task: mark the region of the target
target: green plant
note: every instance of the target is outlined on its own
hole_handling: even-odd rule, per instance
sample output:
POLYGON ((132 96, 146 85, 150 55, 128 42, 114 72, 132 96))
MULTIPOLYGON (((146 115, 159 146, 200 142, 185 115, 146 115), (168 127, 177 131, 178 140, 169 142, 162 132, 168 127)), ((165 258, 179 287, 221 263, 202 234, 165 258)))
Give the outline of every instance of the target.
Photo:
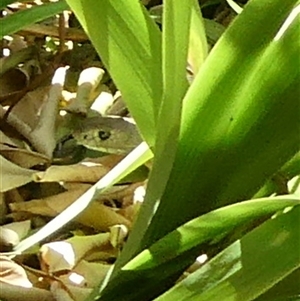
MULTIPOLYGON (((186 281, 156 300, 221 300, 238 300, 253 300, 295 270, 299 269, 300 261, 296 246, 299 242, 298 230, 296 225, 299 218, 299 207, 273 220, 267 219, 266 223, 244 236, 244 231, 236 232, 236 227, 252 223, 253 216, 224 207, 226 214, 217 221, 213 218, 215 209, 252 198, 264 184, 290 160, 299 150, 299 103, 297 97, 299 90, 299 41, 298 37, 299 16, 290 14, 298 1, 267 1, 251 0, 221 38, 207 58, 202 19, 196 1, 164 1, 163 29, 161 34, 147 13, 137 1, 103 1, 96 4, 91 0, 69 0, 68 3, 81 23, 121 91, 141 133, 154 152, 154 161, 144 204, 124 250, 117 262, 111 278, 104 290, 95 292, 98 300, 151 300, 169 288, 186 267, 191 264, 200 250, 210 251, 224 248, 224 237, 231 243, 233 237, 241 239, 216 257, 212 263, 204 266, 196 276, 191 275, 186 281), (197 53, 202 59, 193 65, 194 70, 200 70, 189 88, 185 75, 186 61, 189 53, 197 53), (279 249, 261 240, 270 237, 270 242, 281 233, 280 227, 284 227, 293 239, 279 242, 279 249), (247 281, 238 285, 229 285, 232 273, 238 280, 239 271, 229 269, 238 263, 247 281), (241 262, 250 261, 256 246, 259 250, 259 260, 248 270, 241 262), (202 240, 198 235, 221 222, 221 227, 215 232, 211 232, 202 240), (254 275, 260 274, 267 280, 258 286, 254 275), (201 291, 197 285, 203 285, 201 278, 210 275, 201 291), (241 246, 239 255, 232 251, 237 243, 241 246), (279 256, 280 265, 274 265, 274 256, 279 256), (267 270, 260 270, 262 262, 266 262, 267 270), (217 276, 212 275, 211 267, 218 270, 217 276), (245 294, 246 286, 251 290, 251 294, 245 294), (183 231, 189 228, 191 222, 193 231, 183 231), (143 278, 142 287, 136 287, 143 278), (284 256, 284 249, 291 256, 284 256), (195 283, 187 288, 186 283, 195 283)), ((275 196, 254 210, 258 217, 266 216, 262 207, 277 203, 275 196)), ((279 203, 267 215, 275 212, 289 205, 299 205, 299 197, 285 203, 279 203)), ((259 201, 252 200, 239 205, 254 204, 259 201)))
MULTIPOLYGON (((138 219, 107 283, 99 285, 89 300, 223 300, 253 300, 265 297, 275 301, 276 289, 287 279, 293 284, 300 268, 298 223, 300 198, 295 195, 266 197, 279 190, 280 183, 271 180, 272 176, 282 175, 289 179, 300 174, 299 141, 299 104, 298 100, 300 72, 299 59, 298 18, 299 5, 297 0, 286 0, 284 6, 280 0, 251 0, 208 55, 203 21, 197 1, 165 0, 161 33, 146 10, 135 0, 102 1, 84 0, 67 0, 92 42, 121 92, 132 115, 135 119, 142 135, 155 154, 145 202, 141 209, 138 219), (174 287, 174 282, 202 251, 213 259, 174 287), (196 76, 190 87, 187 81, 185 67, 188 58, 196 76), (277 212, 277 218, 269 218, 277 212)), ((2 35, 9 34, 32 22, 28 12, 20 12, 26 20, 14 23, 12 17, 1 20, 2 35)), ((43 12, 38 21, 64 9, 68 6, 63 0, 58 2, 37 8, 43 12)), ((283 297, 300 294, 296 285, 292 292, 279 291, 283 297)), ((146 159, 136 158, 128 170, 140 164, 146 159)), ((122 176, 123 170, 110 181, 109 186, 122 176)), ((2 7, 14 1, 1 1, 2 7)))
MULTIPOLYGON (((1 40, 5 35, 8 35, 20 30, 26 26, 45 19, 63 11, 69 7, 64 0, 59 0, 61 1, 47 3, 30 8, 31 9, 22 10, 18 12, 0 20, 0 25, 1 29, 0 36, 1 40)), ((0 9, 4 8, 8 5, 17 2, 14 0, 2 0, 0 3, 0 9)))

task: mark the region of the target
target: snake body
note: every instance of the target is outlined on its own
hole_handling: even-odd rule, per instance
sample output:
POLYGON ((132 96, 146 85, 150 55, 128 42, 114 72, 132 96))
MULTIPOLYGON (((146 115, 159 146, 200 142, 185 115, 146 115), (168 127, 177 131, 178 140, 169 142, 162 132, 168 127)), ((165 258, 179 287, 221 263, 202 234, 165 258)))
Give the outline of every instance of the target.
POLYGON ((121 118, 105 117, 98 116, 87 119, 81 123, 78 129, 73 132, 73 137, 76 139, 77 143, 91 149, 108 153, 119 154, 127 154, 138 145, 143 141, 139 134, 135 124, 129 121, 130 119, 121 118))

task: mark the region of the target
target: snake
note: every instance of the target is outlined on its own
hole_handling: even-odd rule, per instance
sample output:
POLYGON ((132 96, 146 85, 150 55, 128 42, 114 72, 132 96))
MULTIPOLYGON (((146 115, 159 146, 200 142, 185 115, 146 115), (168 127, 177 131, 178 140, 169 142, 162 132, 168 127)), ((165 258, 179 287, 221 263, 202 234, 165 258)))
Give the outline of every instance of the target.
POLYGON ((73 138, 76 140, 77 144, 82 145, 87 148, 94 150, 112 154, 127 154, 142 142, 142 139, 132 119, 119 117, 108 117, 96 116, 84 120, 76 130, 72 133, 73 138))

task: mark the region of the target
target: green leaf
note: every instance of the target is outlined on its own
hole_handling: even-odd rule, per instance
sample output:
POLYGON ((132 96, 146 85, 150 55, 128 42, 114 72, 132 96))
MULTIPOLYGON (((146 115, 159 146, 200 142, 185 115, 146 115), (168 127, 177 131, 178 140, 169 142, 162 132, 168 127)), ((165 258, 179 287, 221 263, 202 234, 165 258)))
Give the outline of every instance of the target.
POLYGON ((290 178, 294 177, 295 176, 300 174, 300 151, 299 151, 282 167, 282 170, 283 174, 284 174, 290 178))
POLYGON ((188 61, 192 68, 194 76, 197 74, 201 66, 205 60, 208 54, 208 45, 206 39, 206 32, 207 28, 205 28, 205 23, 202 17, 200 7, 199 9, 198 1, 194 0, 192 2, 192 10, 190 31, 189 48, 188 57, 188 61))
POLYGON ((145 201, 148 205, 141 209, 134 228, 132 231, 130 239, 126 245, 116 265, 115 271, 118 272, 118 268, 135 255, 148 224, 152 217, 155 210, 157 200, 161 197, 165 188, 175 157, 179 132, 182 103, 182 100, 187 90, 188 86, 186 75, 186 69, 191 15, 192 13, 192 5, 189 1, 183 4, 181 0, 175 1, 165 1, 163 32, 162 54, 163 60, 163 95, 161 107, 158 118, 158 129, 155 147, 155 156, 152 169, 152 174, 151 178, 148 189, 152 189, 153 193, 151 200, 147 200, 147 195, 145 201), (174 85, 174 79, 179 83, 174 85), (165 149, 169 149, 167 154, 165 149))
MULTIPOLYGON (((191 264, 200 253, 204 245, 210 245, 210 247, 216 245, 230 233, 235 230, 246 225, 252 225, 257 219, 268 216, 273 213, 288 206, 299 205, 300 199, 290 196, 283 196, 270 199, 268 198, 244 202, 228 206, 209 213, 193 220, 180 227, 152 245, 149 249, 143 251, 122 268, 117 275, 102 292, 98 301, 117 300, 117 295, 122 290, 122 300, 150 300, 161 291, 165 290, 167 286, 172 284, 164 278, 173 279, 173 275, 177 275, 180 270, 189 264, 191 264), (137 282, 144 283, 139 288, 135 287, 137 282)), ((200 291, 202 286, 198 286, 200 291)))
POLYGON ((64 10, 68 9, 68 6, 64 0, 59 1, 35 6, 29 9, 23 10, 8 16, 0 19, 0 29, 1 27, 0 37, 1 39, 6 35, 12 34, 20 30, 24 27, 52 16, 61 12, 64 10))
MULTIPOLYGON (((277 282, 287 276, 300 267, 300 260, 299 245, 300 241, 299 230, 300 206, 297 206, 289 212, 268 221, 251 232, 240 240, 230 246, 208 263, 160 297, 154 300, 161 301, 175 300, 182 301, 219 301, 221 296, 224 301, 236 300, 251 301, 274 286, 277 282)), ((288 300, 287 295, 284 300, 288 300)))
POLYGON ((174 165, 163 197, 144 238, 143 244, 148 246, 183 223, 210 210, 235 202, 251 198, 265 182, 289 160, 299 150, 299 137, 300 125, 297 95, 299 90, 298 85, 300 78, 299 54, 300 42, 298 38, 299 18, 292 20, 283 35, 275 39, 276 35, 284 22, 296 1, 286 1, 283 7, 281 1, 266 1, 252 0, 220 39, 200 70, 184 99, 181 134, 174 165))
MULTIPOLYGON (((172 62, 172 58, 165 59, 161 52, 169 54, 165 36, 161 47, 161 35, 143 8, 139 6, 138 1, 101 1, 96 7, 91 0, 68 0, 71 6, 91 38, 110 73, 123 94, 130 110, 147 142, 154 148, 156 158, 153 165, 166 160, 166 165, 152 170, 145 200, 141 212, 152 212, 154 203, 159 205, 151 222, 148 215, 139 237, 143 236, 123 258, 123 262, 117 263, 117 269, 138 252, 149 247, 126 265, 111 279, 100 300, 118 300, 120 292, 123 300, 150 300, 171 286, 180 274, 191 262, 205 242, 209 244, 204 246, 207 250, 216 247, 214 243, 233 229, 217 227, 214 221, 215 231, 194 244, 188 231, 181 235, 174 230, 188 221, 225 205, 249 199, 298 152, 300 123, 298 116, 298 84, 300 79, 298 26, 300 19, 292 19, 284 31, 280 30, 297 0, 286 0, 284 6, 280 0, 251 0, 217 43, 200 69, 193 83, 184 96, 182 77, 182 56, 176 66, 168 66, 165 62, 172 62), (183 107, 179 139, 176 148, 176 133, 179 121, 173 120, 172 114, 167 115, 164 110, 168 107, 171 96, 175 96, 174 117, 178 117, 178 98, 183 97, 183 107), (174 89, 168 89, 170 70, 175 72, 174 89), (135 286, 142 281, 143 285, 139 291, 135 286), (175 137, 169 147, 170 137, 175 137), (174 164, 170 172, 170 164, 173 160, 174 164), (213 234, 215 241, 209 241, 213 234)), ((234 215, 227 219, 226 226, 237 221, 234 215)), ((168 11, 164 13, 177 19, 180 10, 171 15, 168 11)), ((166 32, 172 20, 166 20, 166 32)), ((180 53, 174 47, 174 58, 180 53)), ((186 19, 188 10, 184 9, 183 13, 186 19)), ((201 230, 210 227, 205 223, 201 230)), ((186 30, 185 23, 182 32, 186 30)))
POLYGON ((269 290, 268 291, 257 298, 254 300, 257 301, 299 301, 300 291, 299 281, 300 277, 300 268, 299 268, 293 272, 283 279, 269 290))
POLYGON ((120 90, 124 99, 142 134, 150 146, 154 146, 156 125, 156 121, 162 97, 161 47, 161 34, 158 28, 138 1, 134 0, 115 0, 99 1, 96 6, 94 0, 67 0, 68 3, 88 35, 117 86, 120 90))

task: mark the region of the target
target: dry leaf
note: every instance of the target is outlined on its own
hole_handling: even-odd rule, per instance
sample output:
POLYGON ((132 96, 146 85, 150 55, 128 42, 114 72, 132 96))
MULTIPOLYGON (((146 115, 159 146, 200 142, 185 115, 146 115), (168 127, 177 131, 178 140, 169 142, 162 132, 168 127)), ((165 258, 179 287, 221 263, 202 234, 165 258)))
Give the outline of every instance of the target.
POLYGON ((50 289, 54 296, 56 301, 83 301, 92 293, 92 289, 88 288, 81 288, 74 286, 67 286, 68 292, 65 289, 60 283, 56 281, 51 284, 51 289, 50 289), (71 294, 68 293, 70 292, 71 294))
POLYGON ((3 256, 0 256, 0 278, 1 282, 3 282, 17 286, 26 287, 28 288, 33 286, 32 285, 31 283, 28 279, 25 270, 19 265, 7 257, 3 256))
POLYGON ((14 146, 18 147, 17 146, 13 141, 12 139, 11 139, 7 136, 1 131, 0 132, 0 146, 1 148, 2 144, 6 144, 9 145, 14 146))
POLYGON ((110 169, 100 164, 90 164, 90 165, 82 163, 78 163, 78 164, 62 166, 52 166, 48 168, 45 172, 40 172, 36 174, 35 181, 38 182, 50 182, 57 181, 74 182, 95 183, 106 174, 110 169))
POLYGON ((15 222, 8 224, 4 225, 1 227, 15 231, 18 235, 19 238, 22 239, 26 236, 27 236, 31 228, 31 222, 30 220, 27 220, 19 222, 15 222))
POLYGON ((3 145, 0 144, 0 154, 8 160, 24 168, 30 168, 39 164, 45 164, 50 162, 48 157, 45 156, 39 153, 30 151, 25 149, 15 148, 3 145))
MULTIPOLYGON (((13 212, 18 211, 23 211, 45 216, 51 216, 53 217, 57 215, 65 209, 71 204, 89 188, 85 187, 83 188, 71 191, 67 191, 59 194, 41 199, 37 199, 22 203, 12 203, 8 205, 13 212)), ((116 224, 122 224, 129 228, 131 227, 131 222, 119 214, 113 209, 102 204, 96 201, 94 201, 81 213, 75 218, 75 220, 89 227, 92 227, 98 230, 103 231, 108 231, 109 227, 110 227, 116 224)))
POLYGON ((2 156, 0 156, 0 165, 1 167, 0 172, 1 176, 0 187, 0 192, 4 192, 14 188, 19 187, 32 181, 32 178, 36 171, 31 170, 19 167, 19 166, 7 160, 2 156))
POLYGON ((5 195, 4 193, 0 192, 0 224, 3 224, 6 218, 7 210, 6 200, 5 195))
POLYGON ((32 287, 33 288, 26 288, 18 286, 19 287, 2 282, 1 284, 0 282, 1 290, 1 299, 3 300, 16 301, 31 301, 35 300, 42 301, 56 301, 50 292, 46 290, 32 287))
POLYGON ((47 265, 48 272, 53 273, 64 270, 72 270, 75 265, 88 253, 93 251, 96 248, 101 248, 101 246, 109 243, 110 233, 100 233, 100 234, 87 236, 76 236, 69 239, 65 241, 48 243, 43 245, 40 250, 41 254, 41 260, 43 260, 43 265, 47 265))
POLYGON ((111 265, 93 262, 89 262, 85 260, 81 260, 72 271, 66 275, 61 276, 60 279, 67 285, 71 285, 82 286, 92 288, 99 284, 99 282, 105 278, 107 273, 111 267, 111 265), (83 277, 81 283, 77 281, 75 277, 71 277, 72 273, 75 273, 83 277))
POLYGON ((4 97, 9 95, 10 94, 20 91, 26 87, 28 79, 27 78, 25 74, 20 69, 16 68, 7 71, 3 74, 0 77, 0 84, 1 88, 0 91, 0 96, 4 98, 4 97))
POLYGON ((12 251, 14 247, 18 244, 20 240, 18 234, 14 231, 10 229, 2 227, 0 227, 0 252, 8 252, 12 251))
POLYGON ((43 104, 49 90, 49 86, 42 86, 32 91, 27 92, 25 96, 15 105, 12 111, 15 116, 16 116, 25 123, 29 125, 32 129, 35 127, 38 120, 39 116, 40 109, 43 104))
POLYGON ((70 270, 74 267, 75 263, 75 254, 72 246, 70 243, 63 241, 56 242, 48 243, 42 246, 40 250, 41 254, 41 258, 43 262, 42 266, 47 266, 47 272, 51 274, 60 271, 66 270, 70 270))

